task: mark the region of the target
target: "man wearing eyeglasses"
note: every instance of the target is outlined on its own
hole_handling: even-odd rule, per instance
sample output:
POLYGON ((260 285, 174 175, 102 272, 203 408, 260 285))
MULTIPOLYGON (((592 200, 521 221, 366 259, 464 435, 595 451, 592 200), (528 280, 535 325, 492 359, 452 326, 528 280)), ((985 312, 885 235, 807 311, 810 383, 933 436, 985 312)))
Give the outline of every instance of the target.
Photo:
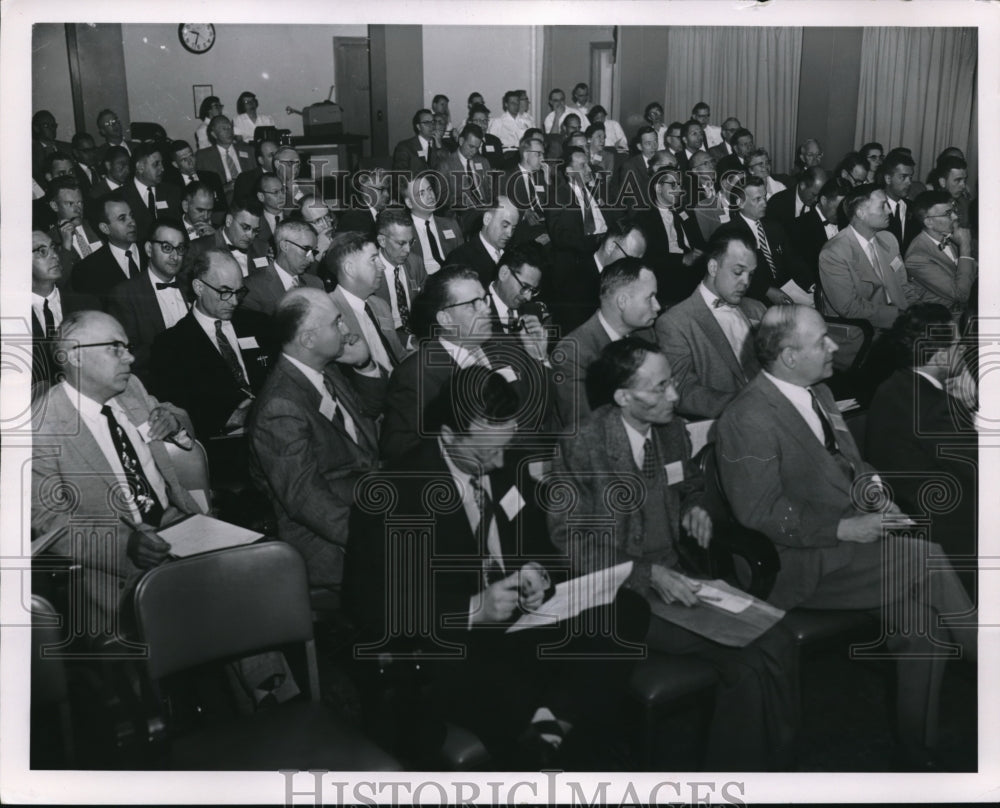
POLYGON ((958 226, 959 218, 953 198, 946 190, 921 192, 912 204, 914 218, 922 223, 922 230, 911 242, 905 256, 906 282, 903 289, 908 302, 941 303, 954 312, 960 312, 967 306, 972 287, 978 277, 978 263, 973 254, 971 230, 958 226))
POLYGON ((712 146, 707 150, 717 164, 724 158, 732 154, 733 150, 731 139, 735 132, 742 128, 740 121, 733 117, 725 119, 720 129, 721 143, 712 146))
POLYGON ((269 262, 267 247, 257 240, 262 209, 256 199, 252 198, 238 202, 234 201, 225 217, 223 226, 213 233, 191 241, 186 264, 190 264, 203 252, 210 249, 218 249, 230 252, 238 264, 244 277, 253 271, 267 267, 269 262))
POLYGON ((544 143, 540 140, 528 137, 519 144, 519 164, 505 173, 502 186, 503 192, 511 201, 517 209, 520 215, 517 225, 510 239, 510 244, 515 245, 530 241, 536 241, 542 244, 548 244, 549 240, 545 222, 545 209, 549 201, 549 188, 543 171, 544 143))
POLYGON ((149 387, 149 359, 152 342, 158 334, 174 325, 188 313, 189 291, 182 289, 178 278, 189 241, 183 226, 178 220, 164 218, 156 223, 145 246, 145 251, 149 260, 148 271, 120 284, 110 291, 106 310, 120 322, 133 346, 134 361, 132 371, 149 387))
POLYGON ((407 172, 410 178, 422 171, 427 171, 436 158, 436 151, 433 144, 434 120, 433 112, 428 109, 420 109, 414 115, 412 121, 414 136, 400 141, 394 148, 392 160, 392 170, 397 171, 407 172))
POLYGON ((411 213, 417 238, 413 245, 413 251, 423 259, 425 268, 428 274, 432 274, 445 264, 449 254, 464 242, 462 231, 454 218, 436 213, 438 197, 435 185, 430 176, 424 176, 408 183, 406 177, 402 178, 401 185, 405 205, 411 213))
POLYGON ((635 137, 638 153, 624 161, 617 170, 614 185, 616 206, 646 208, 650 206, 650 179, 652 174, 651 163, 657 150, 657 138, 655 130, 650 126, 642 126, 635 137))
POLYGON ((279 224, 274 236, 275 257, 267 266, 250 273, 245 280, 249 291, 244 305, 247 310, 259 312, 269 315, 273 314, 279 301, 288 290, 302 286, 323 289, 323 282, 314 274, 306 272, 314 263, 319 256, 316 230, 305 221, 286 220, 279 224))
POLYGON ((202 510, 178 479, 164 441, 190 448, 191 423, 183 410, 152 397, 131 370, 133 358, 124 329, 114 318, 99 311, 81 311, 67 315, 59 329, 60 348, 56 352, 66 379, 53 387, 36 405, 34 428, 35 445, 49 447, 32 458, 32 537, 65 527, 67 531, 54 542, 53 552, 70 557, 82 567, 80 598, 73 601, 72 623, 87 627, 88 639, 95 642, 122 636, 117 608, 131 596, 131 589, 143 572, 165 560, 171 546, 156 534, 158 527, 202 510), (57 503, 52 494, 61 488, 75 492, 69 508, 57 503))
POLYGON ((122 123, 118 115, 110 109, 102 109, 97 117, 97 128, 99 133, 104 140, 104 144, 100 148, 100 156, 102 161, 109 149, 116 147, 124 149, 130 156, 136 145, 134 142, 125 140, 122 123))
POLYGON ((538 245, 530 243, 508 249, 504 254, 493 280, 488 287, 494 334, 516 334, 522 327, 523 317, 537 317, 540 305, 524 308, 539 294, 544 258, 538 245))
POLYGON ((471 105, 468 123, 477 125, 484 133, 483 141, 480 147, 479 153, 486 158, 493 170, 502 170, 504 166, 504 151, 502 142, 496 135, 488 131, 490 124, 490 110, 482 103, 471 105))
POLYGON ((210 438, 236 430, 243 426, 249 405, 263 383, 267 370, 266 359, 251 331, 240 318, 233 318, 247 292, 240 268, 230 252, 218 249, 209 249, 200 253, 189 268, 194 304, 183 319, 157 336, 152 345, 150 360, 150 389, 159 396, 175 402, 190 414, 196 437, 208 447, 210 438))
POLYGON ((413 219, 408 211, 393 206, 379 212, 376 224, 378 252, 378 261, 382 274, 382 282, 373 293, 390 306, 397 337, 402 345, 412 347, 413 334, 409 320, 416 294, 422 289, 427 277, 422 258, 411 250, 416 239, 413 219))

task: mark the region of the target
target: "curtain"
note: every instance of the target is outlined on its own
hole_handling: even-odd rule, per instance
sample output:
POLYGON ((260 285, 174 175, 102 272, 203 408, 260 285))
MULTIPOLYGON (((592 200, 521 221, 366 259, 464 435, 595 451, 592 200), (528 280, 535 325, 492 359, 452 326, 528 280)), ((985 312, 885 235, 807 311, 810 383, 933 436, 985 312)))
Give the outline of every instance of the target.
POLYGON ((730 27, 707 28, 669 27, 667 42, 666 65, 667 72, 665 114, 666 122, 687 120, 694 105, 701 101, 708 103, 712 111, 712 122, 718 126, 726 117, 735 117, 754 134, 756 146, 766 148, 771 156, 773 173, 790 172, 794 161, 802 40, 802 28, 730 27))
POLYGON ((856 144, 879 141, 887 150, 898 145, 910 147, 917 165, 917 179, 923 180, 933 167, 937 154, 950 145, 962 149, 970 163, 970 179, 974 177, 977 109, 977 31, 970 28, 870 28, 863 32, 856 132, 856 144))

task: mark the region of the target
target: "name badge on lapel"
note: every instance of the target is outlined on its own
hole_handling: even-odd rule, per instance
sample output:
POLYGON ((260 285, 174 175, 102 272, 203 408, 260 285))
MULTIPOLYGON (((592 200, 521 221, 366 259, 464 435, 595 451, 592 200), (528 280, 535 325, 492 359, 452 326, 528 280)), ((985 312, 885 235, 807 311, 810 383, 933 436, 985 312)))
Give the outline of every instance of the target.
POLYGON ((163 200, 156 200, 156 208, 160 210, 167 209, 169 204, 163 200))
POLYGON ((890 267, 894 272, 898 270, 903 267, 904 263, 902 259, 897 254, 890 263, 890 267))
POLYGON ((512 521, 526 503, 515 484, 510 488, 500 501, 499 503, 509 521, 512 521))
POLYGON ((256 338, 252 336, 246 337, 238 337, 238 344, 241 350, 257 349, 259 346, 256 338))
POLYGON ((328 420, 332 420, 335 412, 335 405, 331 399, 325 396, 321 401, 319 409, 320 414, 324 416, 328 420))
POLYGON ((667 477, 667 482, 670 487, 684 480, 684 472, 683 461, 675 461, 664 465, 664 469, 667 477))
POLYGON ((449 229, 443 229, 442 231, 444 238, 450 239, 454 239, 455 235, 453 231, 449 229))
POLYGON ((253 258, 254 267, 257 268, 266 267, 268 264, 268 258, 261 256, 253 258))

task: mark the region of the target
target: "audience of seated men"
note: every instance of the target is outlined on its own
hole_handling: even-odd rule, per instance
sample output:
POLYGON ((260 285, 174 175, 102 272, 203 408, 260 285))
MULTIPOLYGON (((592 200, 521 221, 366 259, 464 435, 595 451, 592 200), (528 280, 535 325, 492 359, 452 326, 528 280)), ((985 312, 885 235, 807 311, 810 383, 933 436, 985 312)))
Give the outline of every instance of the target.
POLYGON ((707 241, 719 226, 731 220, 730 206, 718 183, 715 162, 708 153, 702 151, 694 154, 690 162, 688 171, 683 175, 687 212, 694 217, 703 239, 707 241))
POLYGON ((760 369, 753 348, 753 330, 760 322, 766 307, 761 302, 747 296, 753 274, 759 270, 753 243, 744 235, 730 230, 713 236, 706 248, 706 268, 703 280, 689 298, 671 307, 659 316, 655 325, 656 338, 661 350, 670 363, 674 385, 679 396, 677 411, 689 419, 714 419, 760 369))

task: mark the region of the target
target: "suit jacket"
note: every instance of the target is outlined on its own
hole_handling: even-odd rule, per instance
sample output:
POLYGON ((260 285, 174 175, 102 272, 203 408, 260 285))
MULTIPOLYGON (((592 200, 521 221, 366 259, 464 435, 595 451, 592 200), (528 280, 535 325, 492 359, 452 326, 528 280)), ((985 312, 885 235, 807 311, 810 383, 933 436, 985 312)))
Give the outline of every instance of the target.
MULTIPOLYGON (((422 258, 411 251, 402 265, 403 269, 402 281, 407 288, 411 304, 416 295, 423 287, 427 277, 422 258)), ((386 278, 383 273, 383 281, 373 294, 384 302, 387 307, 391 307, 391 299, 386 278)), ((401 344, 406 345, 411 334, 406 328, 401 327, 395 331, 401 344)), ((382 267, 380 261, 380 272, 382 267)))
MULTIPOLYGON (((53 552, 71 557, 83 567, 82 594, 87 603, 80 603, 77 608, 90 609, 85 615, 100 615, 102 622, 118 609, 119 600, 130 595, 131 586, 143 575, 127 555, 127 544, 132 531, 120 522, 119 515, 132 519, 129 509, 119 509, 121 498, 109 495, 110 489, 118 486, 118 479, 69 396, 77 392, 62 383, 49 389, 34 413, 35 448, 32 463, 32 537, 69 526, 67 533, 53 545, 53 552), (72 534, 84 533, 89 527, 96 531, 99 540, 74 541, 72 534), (53 493, 64 484, 74 493, 65 503, 53 493)), ((162 441, 152 441, 147 444, 154 461, 164 480, 169 501, 162 523, 166 523, 184 514, 198 513, 201 509, 180 482, 162 441)), ((148 394, 140 381, 131 375, 125 391, 116 397, 135 427, 148 421, 149 412, 161 403, 148 394)), ((180 413, 182 426, 191 430, 186 415, 180 413)))
POLYGON ((849 227, 841 231, 824 246, 819 255, 819 273, 823 291, 826 312, 844 317, 869 320, 877 329, 888 329, 907 305, 902 286, 905 274, 896 239, 884 230, 875 234, 876 249, 883 275, 880 279, 857 239, 853 228, 849 227), (892 302, 886 302, 887 293, 892 302))
MULTIPOLYGON (((157 281, 150 272, 145 272, 114 287, 108 296, 107 311, 119 321, 133 346, 134 361, 132 370, 148 387, 152 387, 149 371, 150 351, 155 337, 167 329, 152 284, 157 281)), ((189 306, 191 301, 190 294, 187 289, 181 288, 180 292, 189 306)))
POLYGON ((632 208, 650 208, 652 195, 650 185, 651 174, 642 155, 637 154, 628 158, 617 167, 615 177, 612 184, 613 188, 613 199, 618 200, 621 206, 632 208), (631 195, 626 199, 622 199, 625 194, 631 195), (639 201, 634 198, 638 193, 639 201))
MULTIPOLYGON (((585 235, 584 216, 576 196, 567 182, 559 181, 546 212, 546 224, 551 240, 552 251, 562 250, 584 254, 591 254, 598 248, 602 235, 585 235)), ((600 202, 594 200, 606 222, 610 220, 610 214, 600 202)))
POLYGON ((486 158, 479 155, 473 155, 469 162, 474 178, 470 179, 469 172, 463 167, 458 153, 441 150, 436 154, 434 169, 445 177, 444 197, 440 202, 455 212, 486 209, 492 201, 492 190, 489 176, 490 166, 486 158))
MULTIPOLYGON (((379 329, 385 339, 390 361, 398 364, 405 358, 407 352, 397 335, 393 322, 391 309, 383 300, 373 294, 365 301, 371 308, 379 324, 379 329)), ((342 288, 338 285, 330 294, 331 299, 340 313, 349 332, 365 338, 356 314, 345 296, 342 288)))
POLYGON ((720 179, 727 173, 733 171, 745 174, 748 172, 747 165, 734 153, 716 159, 716 170, 717 174, 720 179))
MULTIPOLYGON (((818 282, 819 274, 818 264, 820 253, 828 240, 824 224, 815 208, 814 208, 800 216, 797 220, 798 227, 796 231, 798 251, 814 283, 818 282)), ((803 289, 810 288, 803 285, 803 289)))
MULTIPOLYGON (((156 394, 177 404, 189 413, 198 439, 204 443, 222 433, 226 422, 236 408, 247 397, 235 381, 228 366, 214 343, 196 321, 193 313, 189 312, 181 321, 157 335, 150 351, 150 370, 151 384, 156 394)), ((234 326, 241 344, 239 349, 246 371, 251 392, 257 394, 266 376, 267 367, 266 358, 260 349, 252 347, 253 340, 248 340, 236 320, 234 326)))
MULTIPOLYGON (((795 253, 782 226, 765 218, 761 220, 775 266, 776 277, 772 276, 768 263, 761 248, 756 248, 757 266, 752 278, 748 294, 768 305, 766 293, 771 286, 781 288, 790 278, 798 281, 805 276, 804 265, 795 253)), ((753 244, 757 245, 756 234, 738 212, 733 212, 730 223, 721 226, 717 232, 732 231, 741 233, 748 237, 753 244)))
MULTIPOLYGON (((256 184, 264 172, 260 166, 255 166, 248 170, 242 170, 236 179, 233 184, 232 199, 235 202, 242 202, 248 198, 254 196, 256 184)), ((223 175, 217 175, 221 181, 223 175)))
MULTIPOLYGON (((130 179, 123 186, 124 195, 129 204, 138 229, 139 240, 144 242, 150 235, 150 228, 154 220, 147 206, 147 200, 140 196, 134 182, 130 179)), ((179 219, 183 214, 181 203, 182 194, 179 188, 163 180, 154 190, 158 208, 157 217, 165 215, 179 219), (165 202, 166 208, 158 207, 165 202)))
POLYGON ((696 220, 690 211, 672 211, 673 222, 679 245, 684 253, 669 253, 669 240, 659 208, 655 206, 637 216, 647 242, 645 261, 657 276, 658 298, 663 306, 671 305, 687 298, 696 287, 703 276, 704 270, 699 261, 690 266, 684 266, 684 255, 696 249, 704 250, 706 245, 696 220))
POLYGON ((758 324, 766 309, 759 301, 745 296, 738 307, 752 327, 738 359, 702 295, 697 288, 687 299, 660 315, 655 324, 657 343, 669 360, 674 382, 680 397, 678 411, 684 416, 698 418, 717 418, 724 408, 760 369, 753 347, 754 323, 758 324))
POLYGON ((375 232, 376 221, 366 206, 362 208, 353 208, 337 213, 336 228, 337 233, 352 231, 374 236, 375 232))
POLYGON ((792 186, 775 194, 767 201, 766 214, 767 220, 774 221, 781 225, 787 235, 795 242, 797 234, 797 218, 795 213, 797 186, 792 186))
POLYGON ((550 190, 541 169, 533 173, 530 180, 534 188, 534 193, 542 210, 541 215, 536 211, 532 213, 531 200, 531 190, 526 184, 525 175, 517 165, 505 173, 503 178, 502 193, 507 196, 520 213, 520 218, 509 242, 509 247, 537 239, 541 235, 547 233, 544 211, 549 204, 550 190))
POLYGON ((722 198, 717 196, 716 203, 710 206, 697 206, 689 208, 689 212, 693 213, 703 239, 707 242, 719 227, 731 221, 732 216, 736 214, 720 204, 722 198))
MULTIPOLYGON (((968 257, 953 261, 946 251, 939 249, 927 232, 923 231, 913 239, 905 255, 905 265, 907 280, 903 288, 908 303, 925 302, 940 303, 950 308, 959 309, 967 305, 973 284, 979 275, 977 262, 968 257)), ((957 245, 952 245, 955 255, 959 252, 957 245)))
MULTIPOLYGON (((217 229, 215 232, 193 240, 189 244, 188 251, 185 256, 185 268, 188 270, 198 256, 210 249, 216 249, 226 252, 232 252, 221 229, 217 229)), ((269 263, 268 252, 262 248, 256 240, 251 242, 247 250, 248 273, 252 274, 255 270, 265 268, 269 263)))
POLYGON ((838 521, 858 513, 851 487, 859 476, 874 470, 865 464, 827 386, 813 385, 818 401, 829 418, 842 453, 856 470, 850 479, 795 408, 764 374, 758 374, 724 410, 718 424, 719 471, 725 494, 739 523, 765 534, 775 543, 782 567, 768 601, 786 610, 805 601, 816 589, 823 575, 850 564, 861 544, 837 541, 838 521))
POLYGON ((698 502, 703 483, 700 473, 691 460, 691 448, 683 421, 678 417, 666 424, 653 426, 649 435, 655 444, 658 463, 665 465, 679 462, 683 470, 683 481, 668 486, 662 470, 652 482, 644 478, 634 459, 619 408, 608 403, 593 412, 581 424, 577 435, 563 439, 553 463, 552 482, 569 481, 576 495, 571 514, 562 511, 549 513, 549 530, 556 549, 569 555, 571 574, 578 575, 630 560, 634 562, 633 570, 625 585, 646 596, 653 563, 673 567, 678 559, 676 544, 681 535, 680 522, 682 513, 698 502), (634 493, 631 500, 659 495, 666 523, 648 524, 645 508, 615 508, 608 504, 608 492, 614 486, 634 493), (602 528, 587 536, 590 530, 571 527, 567 516, 614 520, 613 531, 602 528))
POLYGON ((348 538, 348 526, 358 478, 378 467, 377 433, 374 422, 364 412, 380 396, 386 382, 379 378, 368 378, 352 372, 350 382, 335 364, 329 365, 324 374, 332 383, 338 400, 352 417, 359 438, 356 444, 338 420, 320 413, 321 393, 284 355, 276 363, 247 417, 250 455, 250 475, 256 485, 268 494, 277 515, 279 537, 299 549, 306 562, 311 586, 339 586, 343 575, 343 557, 348 538))
MULTIPOLYGON (((439 250, 443 258, 447 261, 451 252, 464 243, 463 232, 456 220, 452 217, 435 213, 434 218, 435 225, 434 230, 439 250)), ((419 238, 415 237, 411 251, 423 260, 422 248, 419 238)), ((417 217, 413 217, 414 227, 425 228, 427 220, 423 220, 417 217)))
MULTIPOLYGON (((101 249, 95 251, 76 265, 72 274, 72 290, 77 293, 97 296, 105 306, 110 292, 118 284, 128 280, 112 253, 109 246, 105 244, 101 249)), ((142 275, 146 272, 148 259, 141 245, 137 244, 132 247, 138 254, 136 261, 142 275)))
POLYGON ((484 133, 484 138, 480 148, 479 154, 486 158, 492 170, 503 170, 504 166, 504 156, 502 143, 497 136, 489 133, 484 133))
POLYGON ((92 199, 99 199, 113 190, 108 183, 107 178, 102 176, 93 183, 88 192, 88 197, 92 199))
MULTIPOLYGON (((284 295, 286 291, 278 275, 273 263, 269 262, 268 266, 252 271, 245 279, 245 285, 249 292, 243 302, 243 307, 248 311, 261 312, 268 315, 273 314, 278 303, 284 295)), ((303 285, 314 288, 323 289, 323 282, 317 276, 304 272, 298 276, 302 281, 303 285)))
POLYGON ((398 142, 394 149, 392 159, 392 171, 409 171, 411 177, 423 171, 427 171, 437 160, 437 151, 431 142, 428 146, 426 158, 420 156, 421 143, 418 135, 413 136, 398 142))
POLYGON ((469 266, 476 271, 484 288, 488 288, 489 284, 495 279, 497 271, 497 264, 487 250, 483 243, 479 233, 475 233, 468 242, 458 247, 448 255, 448 264, 463 264, 469 266))
MULTIPOLYGON (((195 152, 196 168, 197 172, 206 171, 214 172, 225 184, 226 171, 223 160, 216 145, 213 145, 195 152)), ((236 154, 236 159, 240 173, 254 170, 256 166, 252 150, 235 142, 233 148, 236 154)), ((233 179, 234 184, 238 177, 233 179)))
POLYGON ((708 149, 708 153, 716 164, 718 166, 721 160, 729 156, 732 153, 727 149, 727 144, 724 142, 708 149))
POLYGON ((888 231, 895 236, 900 248, 900 254, 905 256, 910 245, 922 230, 921 224, 912 216, 912 199, 906 199, 906 213, 902 220, 897 220, 896 216, 890 216, 888 231))

